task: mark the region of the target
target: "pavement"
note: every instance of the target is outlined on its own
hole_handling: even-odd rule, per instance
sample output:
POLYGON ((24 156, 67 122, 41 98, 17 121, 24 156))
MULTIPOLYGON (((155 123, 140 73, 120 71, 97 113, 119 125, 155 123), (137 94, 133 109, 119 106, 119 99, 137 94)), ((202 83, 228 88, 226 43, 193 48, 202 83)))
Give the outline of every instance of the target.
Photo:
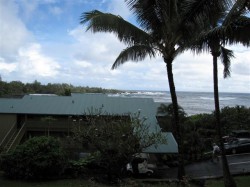
MULTIPOLYGON (((211 162, 211 160, 193 163, 185 166, 185 171, 187 176, 192 179, 201 179, 218 178, 223 177, 223 171, 222 167, 221 158, 219 158, 219 162, 211 162)), ((250 154, 248 153, 249 154, 229 155, 227 157, 230 171, 232 175, 245 175, 250 173, 250 154)), ((165 167, 161 168, 159 168, 159 173, 161 177, 161 178, 168 179, 176 179, 177 175, 178 167, 169 168, 165 167)))

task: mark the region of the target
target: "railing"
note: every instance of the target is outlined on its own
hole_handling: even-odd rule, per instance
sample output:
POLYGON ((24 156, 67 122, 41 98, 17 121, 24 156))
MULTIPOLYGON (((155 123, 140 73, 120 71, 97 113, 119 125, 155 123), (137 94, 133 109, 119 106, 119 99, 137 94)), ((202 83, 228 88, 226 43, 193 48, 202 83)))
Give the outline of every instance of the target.
POLYGON ((16 122, 14 122, 11 128, 7 133, 3 139, 0 145, 0 147, 3 147, 7 144, 11 137, 14 133, 16 131, 15 127, 16 129, 16 122))
POLYGON ((14 147, 18 145, 23 137, 26 131, 26 126, 24 122, 22 125, 22 126, 18 132, 16 136, 10 146, 8 147, 6 152, 7 152, 13 148, 14 147))
POLYGON ((55 131, 69 131, 73 126, 73 122, 63 121, 55 121, 51 122, 39 121, 26 121, 26 126, 27 130, 45 130, 47 129, 55 131))

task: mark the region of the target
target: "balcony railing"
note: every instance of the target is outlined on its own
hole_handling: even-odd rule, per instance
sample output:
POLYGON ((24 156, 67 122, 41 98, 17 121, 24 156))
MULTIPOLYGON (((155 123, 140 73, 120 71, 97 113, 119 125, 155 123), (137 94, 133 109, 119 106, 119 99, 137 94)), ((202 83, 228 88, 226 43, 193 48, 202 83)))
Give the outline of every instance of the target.
POLYGON ((26 126, 24 122, 22 125, 22 126, 13 140, 10 145, 7 149, 7 152, 10 150, 15 148, 20 142, 24 135, 26 131, 26 126))
POLYGON ((12 126, 5 136, 0 144, 0 147, 4 147, 8 142, 9 140, 16 130, 16 123, 15 121, 12 125, 12 126))

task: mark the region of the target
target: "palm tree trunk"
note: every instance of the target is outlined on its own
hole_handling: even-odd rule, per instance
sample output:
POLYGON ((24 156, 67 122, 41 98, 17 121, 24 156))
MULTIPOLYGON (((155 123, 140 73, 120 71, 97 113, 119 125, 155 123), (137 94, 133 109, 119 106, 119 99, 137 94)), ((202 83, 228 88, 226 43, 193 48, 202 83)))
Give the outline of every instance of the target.
POLYGON ((173 59, 165 59, 164 57, 164 62, 166 63, 168 78, 169 85, 170 91, 173 107, 174 119, 173 124, 173 128, 175 132, 176 139, 178 144, 178 160, 179 164, 178 173, 178 179, 181 180, 185 174, 184 162, 183 155, 183 144, 181 135, 180 130, 180 123, 179 119, 178 106, 177 97, 175 89, 174 81, 172 69, 172 65, 173 59))
POLYGON ((219 143, 221 150, 221 157, 223 170, 224 178, 224 183, 225 187, 235 187, 237 186, 232 176, 231 176, 229 168, 227 159, 225 154, 224 143, 222 137, 222 132, 220 120, 220 113, 219 98, 218 83, 218 79, 217 56, 219 55, 213 54, 213 69, 214 87, 214 95, 215 109, 216 127, 219 143))

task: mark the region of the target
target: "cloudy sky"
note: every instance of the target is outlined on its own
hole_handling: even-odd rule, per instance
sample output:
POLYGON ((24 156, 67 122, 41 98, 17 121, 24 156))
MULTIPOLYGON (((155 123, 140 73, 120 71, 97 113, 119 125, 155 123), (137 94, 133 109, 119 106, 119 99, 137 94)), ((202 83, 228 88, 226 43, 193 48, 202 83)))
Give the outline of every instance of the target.
MULTIPOLYGON (((122 66, 115 70, 111 70, 112 64, 118 55, 125 46, 117 40, 113 34, 103 33, 94 34, 86 31, 85 27, 79 24, 79 20, 82 12, 89 11, 96 9, 122 16, 126 20, 133 21, 133 16, 122 0, 0 0, 0 73, 2 80, 7 82, 19 80, 25 83, 37 80, 43 84, 52 83, 65 83, 72 84, 76 86, 84 86, 110 88, 128 90, 169 90, 167 76, 165 66, 160 56, 155 58, 136 63, 132 62, 128 62, 122 66)), ((176 59, 174 65, 174 73, 176 88, 177 91, 213 91, 212 78, 212 57, 208 54, 196 56, 190 52, 186 52, 176 59)), ((222 66, 219 66, 219 84, 221 92, 241 92, 250 93, 250 49, 240 46, 233 46, 235 57, 232 63, 232 73, 229 79, 223 79, 222 66)))

